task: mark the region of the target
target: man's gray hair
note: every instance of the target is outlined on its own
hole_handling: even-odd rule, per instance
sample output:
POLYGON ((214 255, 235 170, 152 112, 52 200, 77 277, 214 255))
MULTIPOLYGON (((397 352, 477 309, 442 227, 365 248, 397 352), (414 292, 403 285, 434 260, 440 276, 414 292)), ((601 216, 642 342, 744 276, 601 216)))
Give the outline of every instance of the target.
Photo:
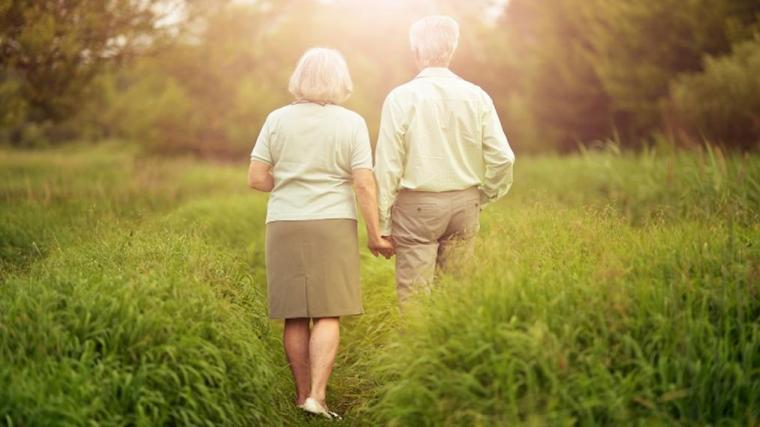
POLYGON ((419 60, 423 66, 448 66, 457 47, 459 36, 459 25, 454 19, 448 16, 440 15, 434 15, 420 19, 411 26, 409 35, 412 50, 415 52, 419 60))
POLYGON ((353 85, 346 61, 337 50, 325 48, 311 48, 300 59, 289 81, 289 91, 298 101, 306 101, 339 104, 347 100, 352 93, 353 85))

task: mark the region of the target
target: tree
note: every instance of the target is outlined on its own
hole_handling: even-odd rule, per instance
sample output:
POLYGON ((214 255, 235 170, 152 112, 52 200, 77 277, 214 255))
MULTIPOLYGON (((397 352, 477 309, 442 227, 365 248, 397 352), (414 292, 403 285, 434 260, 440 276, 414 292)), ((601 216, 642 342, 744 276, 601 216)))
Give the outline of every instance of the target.
POLYGON ((749 149, 760 144, 760 74, 760 38, 736 45, 731 55, 706 59, 703 72, 680 76, 671 87, 670 106, 673 121, 670 125, 687 132, 701 143, 701 137, 749 149))
POLYGON ((18 144, 24 143, 29 124, 34 128, 49 127, 63 121, 72 114, 85 95, 93 78, 108 64, 117 63, 153 45, 157 37, 161 36, 167 28, 159 28, 156 23, 170 13, 175 2, 135 0, 0 0, 0 98, 5 101, 0 106, 0 121, 3 125, 2 137, 18 144))
POLYGON ((661 126, 663 103, 669 91, 670 82, 679 74, 701 71, 704 56, 725 54, 730 51, 732 42, 750 35, 760 16, 760 3, 754 0, 683 0, 627 1, 589 0, 577 4, 585 15, 593 65, 612 101, 617 126, 634 141, 661 126))
POLYGON ((501 89, 494 91, 499 96, 511 99, 503 105, 507 128, 525 148, 537 150, 552 149, 563 151, 573 150, 581 142, 607 138, 612 134, 610 102, 588 54, 589 43, 586 37, 585 18, 576 7, 577 2, 572 0, 537 1, 532 0, 512 0, 488 38, 498 41, 490 45, 491 61, 497 61, 501 89))

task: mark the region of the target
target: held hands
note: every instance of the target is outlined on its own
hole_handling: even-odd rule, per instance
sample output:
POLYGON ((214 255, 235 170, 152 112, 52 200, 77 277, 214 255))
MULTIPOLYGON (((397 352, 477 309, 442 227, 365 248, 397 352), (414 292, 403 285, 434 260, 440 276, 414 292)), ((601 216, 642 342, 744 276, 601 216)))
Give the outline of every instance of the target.
POLYGON ((370 239, 368 245, 370 252, 376 257, 382 255, 386 259, 390 259, 395 253, 395 247, 392 238, 389 236, 377 236, 370 239))

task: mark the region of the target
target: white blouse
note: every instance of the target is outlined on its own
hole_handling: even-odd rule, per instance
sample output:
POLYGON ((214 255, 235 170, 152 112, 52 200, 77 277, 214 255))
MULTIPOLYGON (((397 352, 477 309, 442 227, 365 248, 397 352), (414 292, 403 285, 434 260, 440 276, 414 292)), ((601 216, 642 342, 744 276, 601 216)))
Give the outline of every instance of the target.
POLYGON ((277 109, 268 115, 251 153, 251 159, 271 164, 274 181, 274 186, 269 198, 266 222, 296 220, 337 219, 356 219, 356 205, 352 184, 352 170, 361 168, 372 169, 372 154, 367 126, 363 118, 355 112, 336 105, 323 105, 312 103, 296 103, 277 109))

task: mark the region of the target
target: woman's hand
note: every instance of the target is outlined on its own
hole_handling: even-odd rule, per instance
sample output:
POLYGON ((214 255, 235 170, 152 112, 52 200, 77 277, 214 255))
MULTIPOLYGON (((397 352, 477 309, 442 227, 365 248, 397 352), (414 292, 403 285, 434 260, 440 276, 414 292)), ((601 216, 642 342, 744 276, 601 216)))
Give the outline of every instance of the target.
POLYGON ((356 195, 365 221, 369 238, 368 247, 374 256, 383 255, 386 259, 390 259, 395 253, 395 249, 393 239, 389 236, 381 236, 379 228, 376 185, 373 173, 370 169, 358 168, 353 171, 353 178, 356 195))
POLYGON ((387 259, 390 259, 395 253, 395 247, 393 242, 390 237, 375 236, 369 239, 368 247, 372 254, 375 256, 381 255, 387 259))

